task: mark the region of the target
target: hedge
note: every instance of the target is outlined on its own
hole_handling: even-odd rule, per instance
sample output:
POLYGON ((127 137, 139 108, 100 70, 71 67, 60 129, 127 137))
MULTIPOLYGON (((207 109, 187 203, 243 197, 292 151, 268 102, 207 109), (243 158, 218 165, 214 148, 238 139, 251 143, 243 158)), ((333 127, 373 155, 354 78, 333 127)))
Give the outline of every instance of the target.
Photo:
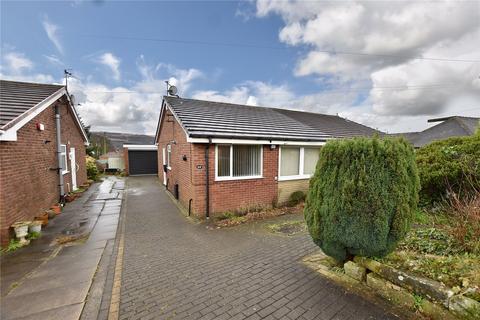
POLYGON ((356 138, 352 139, 329 141, 321 150, 315 173, 311 179, 304 212, 309 232, 313 240, 327 254, 340 261, 345 261, 349 256, 356 255, 381 257, 391 252, 408 231, 418 202, 419 181, 413 148, 405 139, 356 138))
POLYGON ((417 150, 417 164, 419 171, 421 186, 421 198, 423 203, 430 204, 442 200, 447 194, 447 192, 454 192, 462 196, 475 191, 480 191, 480 130, 474 136, 461 137, 456 137, 434 142, 417 150))

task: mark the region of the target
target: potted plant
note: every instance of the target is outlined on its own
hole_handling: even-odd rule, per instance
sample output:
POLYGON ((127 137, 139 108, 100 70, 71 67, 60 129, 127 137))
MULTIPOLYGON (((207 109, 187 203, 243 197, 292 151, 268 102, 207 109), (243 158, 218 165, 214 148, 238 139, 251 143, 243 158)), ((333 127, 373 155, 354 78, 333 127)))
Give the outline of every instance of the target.
POLYGON ((20 244, 25 245, 27 245, 29 242, 30 241, 24 238, 28 235, 28 228, 31 222, 29 221, 21 221, 13 224, 12 226, 15 232, 16 237, 19 239, 20 244))
POLYGON ((47 210, 46 213, 48 214, 48 218, 51 219, 55 218, 57 214, 52 210, 50 209, 51 210, 47 210))
POLYGON ((38 216, 36 216, 34 220, 36 221, 40 221, 42 225, 46 226, 47 224, 48 226, 48 214, 49 213, 45 212, 43 213, 38 216))
POLYGON ((61 214, 62 207, 58 204, 57 204, 53 206, 52 205, 51 210, 53 210, 57 215, 60 214, 61 214))
POLYGON ((33 221, 29 226, 29 232, 34 233, 32 232, 39 233, 41 232, 42 222, 37 220, 38 221, 33 221))

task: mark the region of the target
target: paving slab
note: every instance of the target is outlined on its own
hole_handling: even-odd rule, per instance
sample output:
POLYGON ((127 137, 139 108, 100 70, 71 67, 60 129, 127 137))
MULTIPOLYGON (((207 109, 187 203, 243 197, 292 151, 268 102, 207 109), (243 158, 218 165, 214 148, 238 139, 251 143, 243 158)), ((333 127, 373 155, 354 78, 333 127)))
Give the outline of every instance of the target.
POLYGON ((33 292, 38 292, 49 289, 60 288, 64 286, 78 283, 85 282, 85 279, 90 279, 92 276, 95 270, 91 268, 83 268, 79 269, 76 269, 75 272, 67 272, 59 274, 42 276, 29 278, 23 285, 13 289, 9 295, 9 297, 15 296, 19 296, 27 294, 33 292))
POLYGON ((83 303, 88 292, 91 282, 87 281, 61 287, 48 289, 21 295, 19 296, 8 296, 2 299, 2 319, 14 319, 20 317, 24 317, 28 315, 46 311, 68 305, 79 303, 83 303))
POLYGON ((38 320, 42 319, 57 320, 75 320, 79 319, 82 312, 83 304, 82 302, 77 304, 69 305, 33 314, 24 317, 16 318, 14 320, 38 320))
MULTIPOLYGON (((1 267, 1 284, 2 288, 1 311, 0 318, 4 320, 21 318, 26 319, 79 319, 93 280, 104 252, 107 241, 115 238, 120 208, 117 201, 122 190, 112 191, 113 185, 122 180, 116 177, 107 177, 102 183, 94 185, 78 199, 68 204, 63 212, 49 224, 47 228, 42 231, 42 237, 32 242, 28 247, 22 248, 13 253, 2 256, 1 267), (105 217, 100 216, 107 202, 101 194, 114 196, 115 206, 109 206, 105 217), (58 244, 56 238, 71 235, 76 241, 64 244, 58 244)), ((100 288, 96 288, 97 295, 100 288)))

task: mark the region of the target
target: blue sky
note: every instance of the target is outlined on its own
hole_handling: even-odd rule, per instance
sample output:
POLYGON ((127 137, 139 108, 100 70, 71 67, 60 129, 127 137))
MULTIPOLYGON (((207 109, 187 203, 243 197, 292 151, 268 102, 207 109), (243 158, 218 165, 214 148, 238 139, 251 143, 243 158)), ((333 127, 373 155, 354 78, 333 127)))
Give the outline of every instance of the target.
MULTIPOLYGON (((53 55, 57 57, 79 77, 88 74, 107 84, 118 85, 140 80, 141 76, 137 70, 136 61, 141 54, 150 63, 168 63, 184 69, 198 68, 208 76, 198 83, 198 88, 223 90, 243 81, 260 79, 267 82, 277 83, 288 82, 295 83, 291 70, 295 62, 295 57, 300 49, 287 46, 278 42, 278 32, 282 25, 281 19, 275 16, 271 16, 265 19, 251 19, 247 21, 236 14, 240 4, 236 2, 104 2, 99 4, 85 3, 75 5, 67 2, 7 2, 2 4, 2 42, 13 46, 19 51, 29 53, 29 58, 38 61, 44 60, 44 55, 53 55), (189 40, 222 43, 235 43, 256 44, 276 47, 285 49, 268 49, 191 44, 106 38, 100 36, 132 37, 189 40), (105 52, 111 52, 121 59, 123 76, 120 82, 114 81, 91 58, 105 52), (45 17, 60 28, 58 33, 63 49, 63 54, 50 42, 42 26, 45 17)), ((56 74, 61 74, 63 70, 61 65, 44 63, 38 65, 38 72, 56 74)), ((302 85, 297 85, 298 89, 313 89, 308 80, 302 85)))
POLYGON ((456 59, 480 59, 480 51, 471 44, 480 39, 479 13, 470 6, 446 1, 433 5, 411 2, 386 7, 374 2, 349 2, 337 3, 290 0, 260 0, 256 1, 108 1, 96 2, 74 1, 1 1, 1 44, 2 52, 1 77, 27 81, 60 82, 64 68, 72 69, 71 89, 81 104, 78 109, 83 118, 96 130, 124 131, 150 133, 154 131, 164 87, 163 81, 168 79, 177 85, 181 96, 246 104, 283 107, 335 114, 387 131, 408 131, 424 129, 428 118, 451 114, 478 115, 480 108, 480 83, 474 75, 480 73, 479 63, 437 62, 415 59, 428 56, 456 59), (367 53, 373 56, 338 55, 324 50, 367 53), (445 27, 445 17, 457 21, 455 26, 445 27), (392 58, 380 58, 374 54, 392 55, 392 58), (411 28, 422 30, 419 34, 409 32, 411 28), (174 41, 150 41, 145 39, 170 40, 174 41), (219 44, 241 44, 233 46, 219 44))

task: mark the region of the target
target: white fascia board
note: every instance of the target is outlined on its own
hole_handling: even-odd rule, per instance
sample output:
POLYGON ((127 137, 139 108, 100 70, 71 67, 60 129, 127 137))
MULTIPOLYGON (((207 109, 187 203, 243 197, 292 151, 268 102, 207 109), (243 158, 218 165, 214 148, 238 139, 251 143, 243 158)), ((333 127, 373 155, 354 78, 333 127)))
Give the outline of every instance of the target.
POLYGON ((272 141, 272 144, 278 145, 282 145, 301 146, 321 146, 326 144, 326 141, 272 141))
POLYGON ((65 88, 61 88, 55 93, 38 104, 31 109, 35 109, 10 128, 4 131, 0 131, 0 141, 17 141, 17 131, 37 116, 66 93, 65 88))
POLYGON ((74 105, 71 100, 70 96, 67 91, 68 90, 64 89, 66 95, 73 112, 74 116, 75 119, 77 123, 84 138, 84 145, 87 146, 90 144, 89 141, 88 137, 79 118, 74 105))
MULTIPOLYGON (((287 141, 265 140, 260 140, 238 139, 231 139, 217 138, 213 138, 210 142, 216 144, 251 144, 274 145, 280 145, 311 146, 320 146, 325 144, 325 141, 287 141)), ((210 143, 208 138, 197 138, 187 137, 187 142, 192 143, 210 143)))
POLYGON ((124 144, 123 147, 124 149, 133 150, 142 150, 146 151, 151 150, 156 150, 158 149, 157 145, 140 145, 124 144))

